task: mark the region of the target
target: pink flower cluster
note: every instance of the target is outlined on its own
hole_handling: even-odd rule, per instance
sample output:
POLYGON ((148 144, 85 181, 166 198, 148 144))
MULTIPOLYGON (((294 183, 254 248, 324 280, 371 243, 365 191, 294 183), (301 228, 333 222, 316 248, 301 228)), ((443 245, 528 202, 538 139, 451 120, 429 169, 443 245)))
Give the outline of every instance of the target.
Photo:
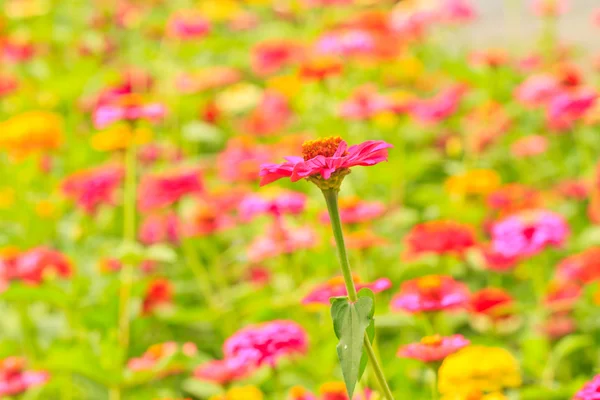
POLYGON ((0 289, 11 281, 21 281, 28 284, 38 284, 42 283, 46 275, 52 273, 62 277, 69 277, 72 272, 72 264, 64 254, 46 247, 36 247, 24 252, 14 252, 0 257, 0 289))
POLYGON ((62 191, 66 197, 75 201, 78 207, 90 214, 95 212, 101 204, 115 205, 116 201, 116 191, 123 181, 124 173, 124 168, 118 165, 109 164, 95 168, 79 171, 67 177, 63 182, 62 187, 62 191))
POLYGON ((306 203, 306 197, 304 194, 295 192, 283 192, 273 196, 264 196, 253 194, 246 196, 240 203, 238 207, 240 218, 244 221, 248 221, 261 214, 269 214, 277 217, 286 214, 290 214, 295 215, 300 214, 304 211, 306 203))
POLYGON ((201 171, 197 168, 183 168, 156 174, 144 176, 141 180, 138 191, 138 205, 141 211, 145 211, 165 207, 173 204, 185 196, 195 194, 201 194, 204 190, 204 186, 201 171))
POLYGON ((25 392, 31 388, 43 385, 49 380, 50 376, 46 371, 29 371, 25 370, 25 360, 18 357, 8 357, 0 361, 0 397, 9 396, 17 396, 25 392))
POLYGON ((420 342, 408 344, 401 347, 398 351, 397 356, 399 357, 419 360, 426 363, 440 361, 464 347, 469 346, 470 342, 460 334, 456 334, 451 336, 446 337, 436 336, 438 335, 423 338, 420 342))

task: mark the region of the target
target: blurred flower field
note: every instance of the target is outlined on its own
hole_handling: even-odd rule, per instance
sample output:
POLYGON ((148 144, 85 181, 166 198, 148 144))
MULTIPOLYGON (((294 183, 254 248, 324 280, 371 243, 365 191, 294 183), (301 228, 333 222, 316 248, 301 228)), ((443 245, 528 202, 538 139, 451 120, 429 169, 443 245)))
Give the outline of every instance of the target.
MULTIPOLYGON (((479 18, 481 2, 465 0, 96 0, 86 1, 0 0, 0 399, 23 400, 600 400, 600 150, 600 56, 563 40, 557 26, 577 0, 506 0, 506 8, 518 11, 521 2, 540 29, 535 36, 514 42, 514 35, 489 47, 470 48, 464 31, 479 18)), ((600 34, 600 7, 578 28, 593 36, 600 34)))

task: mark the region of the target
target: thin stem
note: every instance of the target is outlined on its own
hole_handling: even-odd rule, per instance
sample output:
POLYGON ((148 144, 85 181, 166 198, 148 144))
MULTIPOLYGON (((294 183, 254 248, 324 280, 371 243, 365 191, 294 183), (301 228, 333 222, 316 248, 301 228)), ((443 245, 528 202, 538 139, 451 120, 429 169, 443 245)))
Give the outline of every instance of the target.
MULTIPOLYGON (((347 254, 342 230, 338 204, 338 191, 330 189, 322 191, 326 201, 339 258, 342 271, 350 302, 356 302, 358 298, 349 263, 347 254)), ((380 387, 384 395, 387 400, 394 400, 393 395, 385 378, 384 373, 375 355, 373 348, 366 332, 364 338, 364 344, 368 357, 370 363, 380 387)))
POLYGON ((432 376, 430 382, 431 396, 432 400, 438 400, 439 396, 437 386, 437 373, 435 369, 431 368, 430 370, 432 374, 431 373, 432 376))
POLYGON ((36 339, 36 332, 34 324, 33 324, 29 315, 28 305, 24 303, 17 305, 17 309, 19 314, 21 327, 21 331, 23 339, 24 346, 29 358, 33 360, 37 359, 39 354, 39 350, 36 339))
POLYGON ((198 285, 199 290, 207 303, 210 307, 214 307, 215 305, 212 288, 210 282, 210 276, 207 270, 201 265, 196 251, 190 239, 183 239, 182 246, 187 265, 188 265, 194 276, 198 285))

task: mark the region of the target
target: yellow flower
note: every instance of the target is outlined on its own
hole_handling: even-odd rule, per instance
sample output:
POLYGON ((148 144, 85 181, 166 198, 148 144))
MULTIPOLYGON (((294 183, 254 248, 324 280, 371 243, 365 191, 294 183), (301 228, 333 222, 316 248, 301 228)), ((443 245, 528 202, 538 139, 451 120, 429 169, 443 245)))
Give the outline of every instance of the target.
POLYGON ((440 393, 447 395, 456 394, 468 395, 474 393, 498 392, 505 388, 513 388, 518 387, 522 384, 518 363, 514 356, 506 350, 498 347, 474 346, 469 346, 446 358, 443 362, 439 370, 438 386, 440 393))
POLYGON ((445 183, 445 187, 447 192, 453 195, 467 196, 468 195, 485 195, 497 189, 501 183, 500 176, 495 171, 486 169, 475 169, 467 172, 461 175, 456 175, 448 178, 445 183))
POLYGON ((6 16, 11 19, 24 19, 26 18, 44 15, 48 13, 51 7, 51 2, 48 0, 9 0, 5 2, 4 9, 6 16))
POLYGON ((199 5, 199 9, 201 14, 207 18, 213 21, 220 21, 229 20, 241 11, 240 5, 237 1, 233 0, 219 0, 217 1, 201 1, 199 5))
POLYGON ((267 80, 267 87, 276 91, 280 93, 290 99, 294 96, 300 91, 302 84, 300 78, 296 75, 280 75, 267 80))
POLYGON ((121 125, 117 125, 111 128, 96 134, 91 138, 91 145, 95 150, 102 151, 108 151, 121 150, 126 148, 133 143, 139 145, 147 143, 152 140, 152 131, 144 128, 138 128, 134 130, 126 124, 121 125))
POLYGON ((262 95, 262 91, 258 86, 247 83, 238 83, 225 89, 217 95, 216 100, 217 108, 221 110, 225 113, 237 113, 245 111, 257 105, 260 100, 262 95))
POLYGON ((38 216, 45 219, 48 219, 53 217, 55 213, 55 209, 54 205, 51 201, 47 200, 40 200, 35 206, 35 211, 38 216))
POLYGON ((15 156, 19 157, 23 157, 35 152, 56 149, 62 144, 63 138, 63 130, 61 118, 56 114, 44 111, 31 111, 16 115, 1 123, 0 124, 0 149, 4 149, 10 152, 15 156))
POLYGON ((249 385, 247 386, 231 388, 225 395, 212 396, 209 400, 263 400, 264 397, 262 393, 258 388, 254 386, 249 385))
POLYGON ((13 188, 7 187, 3 187, 5 188, 0 188, 0 209, 10 209, 13 205, 15 202, 15 191, 13 188))
POLYGON ((441 400, 509 400, 506 396, 499 392, 496 392, 488 394, 484 394, 479 391, 469 392, 471 393, 461 394, 456 393, 444 396, 443 396, 441 400))

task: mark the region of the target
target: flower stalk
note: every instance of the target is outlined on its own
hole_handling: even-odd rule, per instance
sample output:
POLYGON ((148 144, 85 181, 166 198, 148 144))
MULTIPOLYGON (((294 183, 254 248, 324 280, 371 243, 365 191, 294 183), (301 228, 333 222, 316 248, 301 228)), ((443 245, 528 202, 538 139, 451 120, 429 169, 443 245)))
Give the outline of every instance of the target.
MULTIPOLYGON (((338 193, 339 189, 323 189, 322 192, 325 198, 338 253, 341 268, 349 299, 352 302, 356 302, 358 297, 349 263, 343 235, 338 203, 338 193)), ((364 334, 364 345, 369 361, 381 390, 387 400, 395 400, 385 377, 383 370, 378 361, 367 333, 364 334)))

